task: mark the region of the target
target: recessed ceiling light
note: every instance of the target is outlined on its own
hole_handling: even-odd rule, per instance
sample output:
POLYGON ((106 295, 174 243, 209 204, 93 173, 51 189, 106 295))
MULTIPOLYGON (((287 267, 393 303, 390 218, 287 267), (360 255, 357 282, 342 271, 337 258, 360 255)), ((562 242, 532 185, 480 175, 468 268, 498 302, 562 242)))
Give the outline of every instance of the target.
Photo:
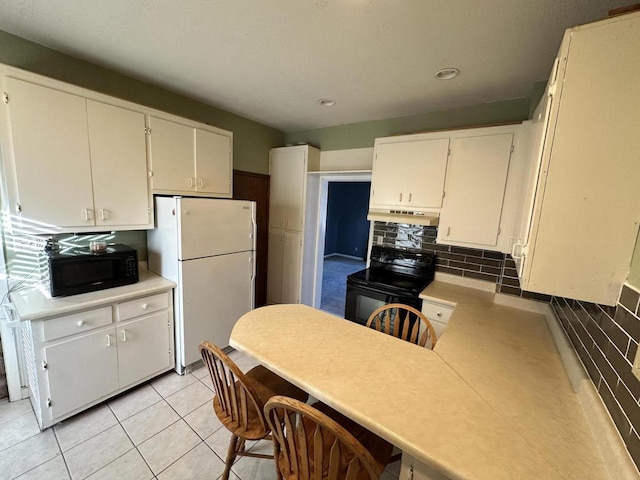
POLYGON ((460 74, 460 70, 456 68, 443 68, 435 73, 435 78, 443 80, 446 80, 451 79, 456 77, 460 74))
POLYGON ((334 101, 335 100, 323 98, 325 99, 319 99, 318 102, 321 106, 330 107, 334 106, 337 103, 334 101))

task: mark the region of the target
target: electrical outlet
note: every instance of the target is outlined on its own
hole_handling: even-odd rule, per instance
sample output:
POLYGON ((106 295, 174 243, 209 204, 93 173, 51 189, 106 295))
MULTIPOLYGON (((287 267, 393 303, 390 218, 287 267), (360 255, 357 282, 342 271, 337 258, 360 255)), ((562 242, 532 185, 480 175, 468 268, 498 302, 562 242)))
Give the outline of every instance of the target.
POLYGON ((632 367, 632 372, 639 380, 640 378, 640 349, 639 347, 636 353, 632 367))

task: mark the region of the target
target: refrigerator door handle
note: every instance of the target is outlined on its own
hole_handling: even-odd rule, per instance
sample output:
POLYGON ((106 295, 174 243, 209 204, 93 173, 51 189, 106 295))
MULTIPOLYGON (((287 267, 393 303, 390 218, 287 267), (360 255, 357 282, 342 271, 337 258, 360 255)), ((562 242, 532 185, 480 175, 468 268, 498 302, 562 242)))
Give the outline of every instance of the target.
POLYGON ((255 208, 253 208, 251 214, 251 232, 250 237, 252 240, 252 250, 256 250, 257 225, 256 223, 255 212, 255 208))

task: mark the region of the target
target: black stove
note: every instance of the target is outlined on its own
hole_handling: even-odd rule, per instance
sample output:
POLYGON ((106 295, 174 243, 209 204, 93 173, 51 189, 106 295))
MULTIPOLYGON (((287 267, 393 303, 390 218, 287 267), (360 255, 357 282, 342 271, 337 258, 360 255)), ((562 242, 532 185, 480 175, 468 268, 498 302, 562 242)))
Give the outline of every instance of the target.
POLYGON ((422 301, 418 297, 419 293, 433 280, 435 271, 435 255, 430 252, 401 250, 389 247, 372 246, 370 268, 351 274, 347 279, 347 292, 345 312, 345 318, 365 325, 370 314, 381 305, 392 303, 402 303, 420 309, 422 301))

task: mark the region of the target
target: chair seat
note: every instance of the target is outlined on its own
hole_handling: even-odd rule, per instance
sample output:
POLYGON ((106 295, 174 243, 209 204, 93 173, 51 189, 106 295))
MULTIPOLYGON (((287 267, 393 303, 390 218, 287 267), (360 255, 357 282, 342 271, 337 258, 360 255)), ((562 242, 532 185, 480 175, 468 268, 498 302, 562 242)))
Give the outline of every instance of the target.
MULTIPOLYGON (((393 449, 393 445, 343 415, 325 404, 318 402, 311 405, 314 408, 338 423, 361 443, 363 447, 369 451, 374 459, 380 474, 384 471, 391 457, 393 449)), ((315 432, 316 423, 305 417, 302 420, 304 425, 307 438, 311 438, 315 432)), ((281 472, 288 472, 288 464, 282 452, 278 458, 281 472)), ((332 443, 331 440, 324 444, 324 452, 323 457, 328 458, 332 443)), ((345 472, 350 459, 342 457, 341 461, 345 472)), ((369 476, 363 470, 358 478, 369 479, 369 476)), ((309 451, 309 456, 314 457, 313 451, 309 451)), ((312 469, 314 462, 310 462, 312 469)))
MULTIPOLYGON (((274 395, 284 395, 305 402, 308 398, 308 394, 294 385, 280 377, 263 366, 259 365, 244 374, 246 380, 253 388, 260 401, 264 404, 274 395)), ((264 438, 270 432, 262 426, 261 419, 261 413, 259 413, 253 408, 248 408, 247 415, 248 415, 247 428, 241 426, 236 422, 232 421, 222 409, 217 394, 213 400, 213 405, 215 413, 223 425, 233 433, 238 436, 248 440, 258 440, 264 438)), ((239 396, 244 394, 241 383, 236 380, 235 385, 236 394, 239 396)))

